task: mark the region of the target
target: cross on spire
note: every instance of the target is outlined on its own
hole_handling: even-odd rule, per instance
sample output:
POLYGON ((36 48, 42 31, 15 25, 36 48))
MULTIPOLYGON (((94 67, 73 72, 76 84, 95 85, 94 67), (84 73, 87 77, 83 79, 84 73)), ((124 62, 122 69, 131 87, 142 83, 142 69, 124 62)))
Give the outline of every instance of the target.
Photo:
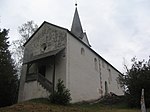
POLYGON ((75 1, 75 5, 77 8, 77 0, 75 1))
POLYGON ((77 1, 75 4, 76 8, 77 6, 77 1))

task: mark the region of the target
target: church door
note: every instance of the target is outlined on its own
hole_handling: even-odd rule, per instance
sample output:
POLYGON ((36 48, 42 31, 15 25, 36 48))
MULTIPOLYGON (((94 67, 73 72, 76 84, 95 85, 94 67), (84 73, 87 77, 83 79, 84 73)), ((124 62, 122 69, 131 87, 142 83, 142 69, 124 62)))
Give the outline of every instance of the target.
POLYGON ((105 95, 109 94, 108 93, 108 85, 106 81, 105 82, 105 95))

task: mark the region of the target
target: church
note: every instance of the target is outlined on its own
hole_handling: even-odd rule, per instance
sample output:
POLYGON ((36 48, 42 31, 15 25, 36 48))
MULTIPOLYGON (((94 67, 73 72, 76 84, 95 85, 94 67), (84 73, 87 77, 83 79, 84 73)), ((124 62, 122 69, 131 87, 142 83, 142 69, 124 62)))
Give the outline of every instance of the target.
POLYGON ((71 31, 67 29, 60 26, 55 25, 45 21, 42 24, 32 36, 28 40, 24 45, 25 48, 21 75, 20 82, 18 101, 19 102, 37 98, 48 98, 51 93, 55 90, 58 79, 63 79, 65 87, 69 89, 71 94, 72 102, 73 103, 77 102, 95 100, 103 96, 112 92, 117 95, 123 95, 123 91, 119 84, 117 77, 122 74, 107 61, 92 49, 85 31, 83 31, 79 16, 78 11, 76 6, 72 24, 71 31))

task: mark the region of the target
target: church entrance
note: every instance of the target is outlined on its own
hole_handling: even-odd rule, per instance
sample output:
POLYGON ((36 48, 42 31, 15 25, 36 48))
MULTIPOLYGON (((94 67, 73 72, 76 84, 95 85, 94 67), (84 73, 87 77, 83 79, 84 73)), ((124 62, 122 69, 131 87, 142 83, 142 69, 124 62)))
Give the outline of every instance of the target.
POLYGON ((43 76, 45 77, 46 73, 46 65, 41 65, 40 67, 39 65, 38 71, 39 69, 38 73, 39 73, 43 76))
POLYGON ((106 81, 105 82, 105 95, 109 94, 108 93, 108 85, 106 81))

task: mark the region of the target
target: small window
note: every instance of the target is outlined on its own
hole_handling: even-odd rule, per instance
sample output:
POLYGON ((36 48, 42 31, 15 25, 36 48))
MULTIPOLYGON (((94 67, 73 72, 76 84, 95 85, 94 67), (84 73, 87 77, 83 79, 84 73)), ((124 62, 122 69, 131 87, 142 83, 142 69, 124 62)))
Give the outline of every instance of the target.
POLYGON ((112 78, 111 74, 111 70, 109 69, 108 68, 109 75, 108 80, 109 84, 111 84, 112 78))
POLYGON ((85 52, 84 48, 81 48, 81 55, 85 55, 85 52))
POLYGON ((105 65, 103 60, 102 63, 103 68, 105 68, 105 65))
POLYGON ((45 51, 47 47, 46 43, 43 43, 41 46, 41 51, 45 52, 43 51, 45 51))
POLYGON ((111 70, 109 69, 108 68, 109 74, 110 81, 112 81, 111 70))
POLYGON ((98 71, 98 65, 97 60, 98 59, 94 58, 95 68, 96 71, 98 71))

